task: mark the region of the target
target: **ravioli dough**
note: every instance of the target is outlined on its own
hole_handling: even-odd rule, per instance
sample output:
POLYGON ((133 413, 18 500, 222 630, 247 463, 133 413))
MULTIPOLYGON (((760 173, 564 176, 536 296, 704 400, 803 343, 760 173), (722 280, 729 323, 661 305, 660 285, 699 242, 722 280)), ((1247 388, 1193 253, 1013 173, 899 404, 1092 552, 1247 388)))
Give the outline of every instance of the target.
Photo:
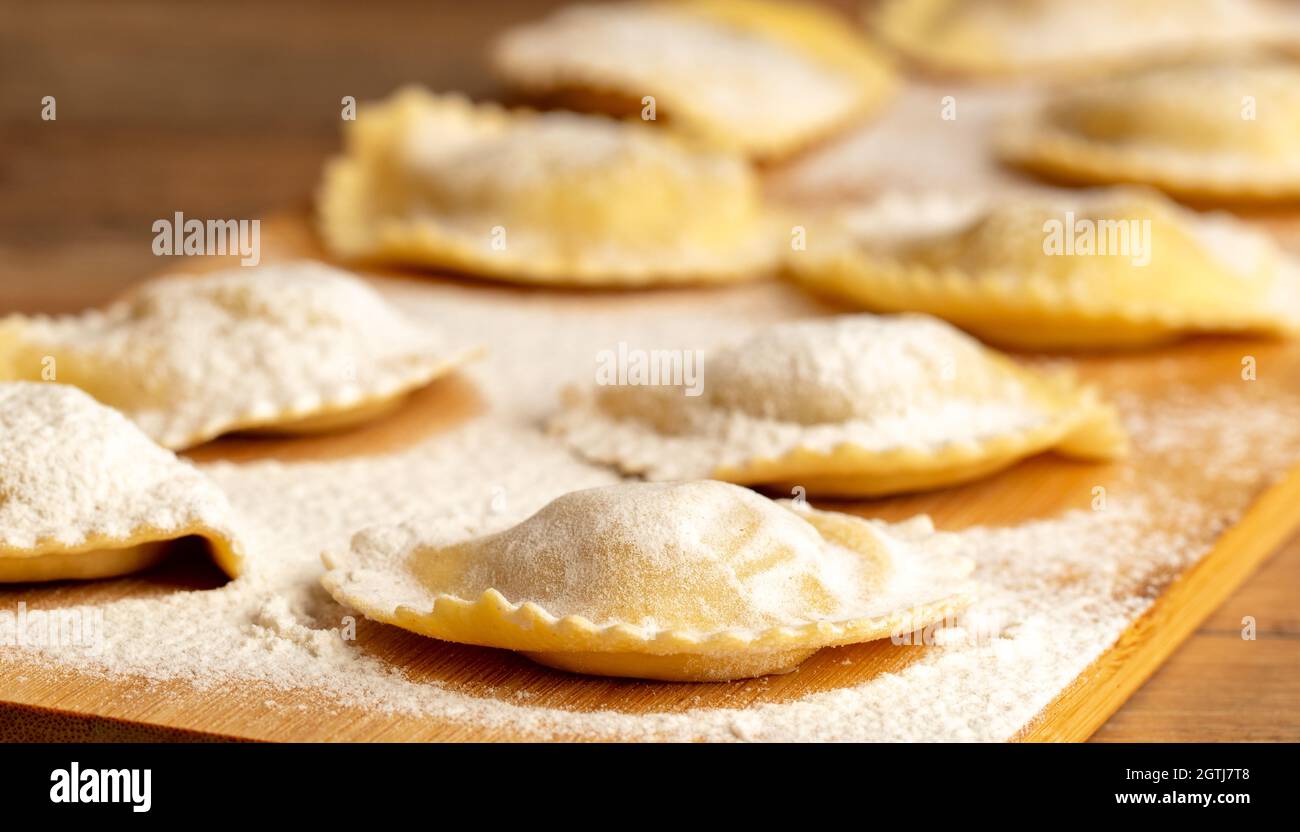
POLYGON ((550 425, 580 456, 655 480, 710 478, 829 496, 872 496, 937 488, 975 479, 1047 449, 1086 459, 1110 459, 1124 452, 1127 440, 1113 410, 1100 401, 1095 390, 1075 384, 1067 375, 1032 373, 942 322, 922 316, 883 317, 859 315, 781 324, 762 329, 746 340, 705 353, 703 395, 689 398, 680 387, 621 385, 569 391, 566 407, 550 425))
POLYGON ((786 275, 809 288, 881 312, 912 310, 942 317, 990 342, 1035 349, 1121 348, 1163 342, 1194 332, 1286 334, 1300 328, 1300 273, 1294 260, 1279 252, 1269 239, 1225 217, 1194 214, 1151 193, 1119 191, 1056 198, 1012 197, 998 202, 943 195, 894 195, 828 225, 818 244, 812 234, 808 250, 788 257, 786 275), (1051 249, 1048 237, 1059 239, 1062 246, 1051 249))
POLYGON ((567 6, 542 21, 511 29, 497 43, 492 56, 499 75, 524 92, 576 107, 644 118, 645 96, 655 99, 655 119, 718 147, 766 159, 786 156, 878 109, 894 88, 892 71, 882 56, 847 24, 830 12, 803 5, 763 0, 686 0, 682 2, 646 2, 567 6))
POLYGON ((232 578, 239 576, 243 562, 242 548, 232 528, 226 496, 201 471, 155 444, 119 412, 103 406, 75 387, 45 382, 0 382, 0 583, 110 577, 144 569, 166 556, 170 542, 193 535, 205 539, 218 566, 232 578))
POLYGON ((72 384, 130 416, 152 439, 169 448, 185 448, 229 432, 254 430, 289 433, 337 429, 370 419, 396 406, 406 394, 430 382, 472 357, 476 351, 450 345, 445 337, 405 319, 361 279, 319 263, 297 262, 195 276, 176 275, 146 282, 104 310, 57 318, 11 318, 0 324, 0 374, 9 378, 41 379, 51 373, 57 381, 72 384))
POLYGON ((921 628, 951 615, 969 603, 971 561, 954 552, 954 538, 936 533, 925 517, 898 526, 773 502, 746 489, 713 480, 665 484, 625 483, 567 493, 511 529, 465 540, 417 523, 365 531, 355 536, 348 554, 325 556, 324 586, 334 598, 371 618, 438 639, 519 651, 542 664, 581 673, 685 681, 720 681, 789 671, 822 647, 868 641, 921 628))
POLYGON ((1130 67, 1225 54, 1247 53, 1260 47, 1287 44, 1300 38, 1300 13, 1274 0, 975 0, 886 0, 870 17, 876 31, 885 43, 929 71, 962 76, 1049 75, 1072 77, 1097 74, 1130 67))
POLYGON ((478 276, 524 283, 619 286, 748 280, 772 270, 783 238, 761 206, 757 177, 741 159, 715 152, 697 150, 651 128, 599 117, 560 113, 510 112, 489 104, 475 105, 455 95, 438 96, 410 88, 382 104, 364 108, 348 130, 346 155, 329 164, 319 202, 324 239, 338 255, 443 268, 478 276))
POLYGON ((1053 176, 1094 183, 1142 183, 1186 199, 1235 202, 1300 199, 1300 65, 1281 61, 1193 66, 1163 69, 1057 96, 1029 119, 1018 119, 1006 127, 1001 142, 1002 154, 1015 164, 1053 176))

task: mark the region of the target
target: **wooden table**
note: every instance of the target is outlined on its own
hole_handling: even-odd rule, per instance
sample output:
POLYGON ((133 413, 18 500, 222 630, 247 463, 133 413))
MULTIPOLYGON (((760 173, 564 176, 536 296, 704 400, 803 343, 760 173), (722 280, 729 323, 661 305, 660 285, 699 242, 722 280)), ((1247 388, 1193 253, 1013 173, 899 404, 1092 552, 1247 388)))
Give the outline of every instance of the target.
MULTIPOLYGON (((0 1, 0 302, 0 311, 69 311, 100 302, 161 265, 150 251, 152 220, 179 210, 196 217, 256 217, 307 202, 325 156, 337 146, 341 96, 375 97, 411 80, 485 96, 495 90, 484 69, 481 46, 493 30, 557 4, 550 0, 506 0, 488 5, 402 0, 262 3, 249 0, 180 7, 162 0, 72 0, 42 4, 0 1), (57 97, 57 121, 40 120, 41 98, 57 97)), ((1300 740, 1300 615, 1295 600, 1300 581, 1300 540, 1291 541, 1251 578, 1093 738, 1100 741, 1300 740), (1239 637, 1244 615, 1258 621, 1258 641, 1246 642, 1239 637)), ((172 735, 78 718, 55 720, 18 708, 0 708, 0 733, 7 736, 153 739, 172 735)))

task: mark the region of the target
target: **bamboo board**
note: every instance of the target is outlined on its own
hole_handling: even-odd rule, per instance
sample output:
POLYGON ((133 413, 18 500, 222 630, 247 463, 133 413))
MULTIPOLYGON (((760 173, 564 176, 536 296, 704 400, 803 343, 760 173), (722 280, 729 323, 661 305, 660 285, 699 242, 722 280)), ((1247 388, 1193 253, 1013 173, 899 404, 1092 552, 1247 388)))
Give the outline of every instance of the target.
MULTIPOLYGON (((1179 495, 1228 511, 1252 504, 1242 519, 1218 538, 1211 553, 1182 575, 1162 577, 1158 600, 1122 637, 1019 733, 1020 740, 1080 740, 1088 737, 1245 578, 1300 526, 1300 453, 1285 463, 1294 469, 1277 483, 1216 480, 1213 466, 1171 469, 1139 448, 1131 460, 1101 467, 1042 455, 984 481, 942 492, 839 505, 845 509, 893 520, 928 512, 941 529, 1018 523, 1088 506, 1094 486, 1116 484, 1117 490, 1176 484, 1179 495)), ((253 685, 202 691, 180 682, 154 683, 86 677, 9 657, 0 658, 0 702, 33 708, 23 718, 36 721, 55 713, 92 718, 60 720, 59 727, 96 736, 168 734, 280 741, 351 740, 516 740, 530 737, 470 725, 340 706, 314 690, 272 691, 253 685)), ((732 683, 697 685, 589 679, 547 670, 509 652, 435 643, 392 627, 362 621, 357 646, 401 666, 415 679, 437 681, 461 692, 503 698, 526 692, 530 704, 569 709, 611 708, 632 712, 678 711, 694 707, 742 707, 751 703, 785 701, 851 684, 904 667, 925 649, 883 642, 821 651, 793 675, 732 683)), ((1300 343, 1204 338, 1137 355, 1081 358, 1078 371, 1113 395, 1161 396, 1168 388, 1242 388, 1241 356, 1254 355, 1262 372, 1247 389, 1262 402, 1300 390, 1300 343)), ((329 459, 391 451, 436 432, 454 430, 484 411, 473 386, 454 376, 416 395, 402 410, 377 423, 346 433, 291 440, 226 438, 194 450, 190 455, 200 461, 274 458, 287 461, 329 459)), ((219 585, 224 579, 197 552, 181 554, 151 573, 104 582, 12 587, 0 590, 0 609, 55 607, 219 585)), ((304 249, 310 240, 300 219, 272 225, 281 254, 304 249)), ((1249 437, 1266 448, 1269 436, 1249 437)))
MULTIPOLYGON (((1276 463, 1290 472, 1276 481, 1223 479, 1211 466, 1169 467, 1140 448, 1131 460, 1108 466, 1085 465, 1045 455, 988 479, 942 492, 837 506, 889 520, 927 512, 941 529, 1019 523, 1088 507, 1094 486, 1123 482, 1127 488, 1172 487, 1210 510, 1236 513, 1250 506, 1232 528, 1215 532, 1211 552, 1179 575, 1165 575, 1134 590, 1159 594, 1151 608, 1014 737, 1024 741, 1081 740, 1092 734, 1173 651, 1277 547, 1300 527, 1300 453, 1276 463)), ((202 690, 181 682, 149 683, 127 679, 108 680, 50 668, 0 652, 0 702, 23 709, 20 718, 29 724, 48 719, 71 738, 211 737, 277 741, 356 740, 514 740, 531 738, 504 730, 341 706, 314 690, 286 692, 250 685, 202 690)), ((854 684, 904 667, 925 649, 882 642, 821 651, 792 675, 724 684, 690 685, 583 678, 543 669, 512 653, 433 642, 391 627, 361 621, 357 646, 403 668, 412 679, 438 682, 463 693, 504 699, 525 692, 531 705, 577 710, 614 709, 629 712, 669 712, 785 701, 854 684)), ((1079 360, 1079 372, 1113 395, 1159 397, 1176 387, 1242 390, 1241 356, 1254 355, 1262 372, 1248 394, 1272 403, 1300 392, 1300 343, 1202 338, 1158 350, 1079 360)), ((347 433, 288 441, 223 439, 191 453, 197 460, 328 459, 391 451, 439 431, 450 431, 481 414, 486 406, 471 385, 454 376, 413 397, 405 408, 380 422, 347 433)), ((223 579, 198 553, 180 556, 148 574, 97 583, 0 589, 0 609, 66 606, 217 586, 223 579)), ((295 217, 264 228, 265 259, 314 251, 304 219, 295 217)), ((1295 229, 1295 217, 1267 218, 1281 232, 1295 229)), ((1267 454, 1270 436, 1245 436, 1267 454)), ((631 303, 653 302, 653 293, 630 298, 631 303)))

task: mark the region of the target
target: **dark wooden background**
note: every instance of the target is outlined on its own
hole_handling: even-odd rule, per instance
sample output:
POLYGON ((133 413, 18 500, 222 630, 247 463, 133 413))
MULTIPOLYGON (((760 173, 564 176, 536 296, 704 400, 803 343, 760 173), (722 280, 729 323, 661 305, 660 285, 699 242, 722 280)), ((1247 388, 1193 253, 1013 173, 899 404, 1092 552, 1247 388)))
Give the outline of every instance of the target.
MULTIPOLYGON (((482 49, 493 32, 559 4, 553 0, 438 2, 434 0, 221 0, 0 0, 0 314, 12 311, 69 311, 102 302, 126 284, 160 269, 151 249, 153 220, 180 211, 194 218, 253 218, 308 204, 324 159, 338 148, 340 98, 376 98, 409 81, 486 97, 498 92, 486 70, 482 49), (56 96, 58 120, 41 121, 41 98, 56 96)), ((1300 739, 1300 542, 1292 542, 1221 608, 1097 735, 1098 740, 1300 739), (1238 633, 1247 614, 1260 620, 1260 640, 1243 644, 1238 633)), ((0 711, 6 735, 51 736, 60 729, 17 710, 0 711)), ((114 728, 97 736, 133 737, 114 728)))
POLYGON ((427 0, 221 0, 3 0, 0 9, 0 310, 69 309, 106 299, 123 284, 160 267, 150 250, 152 221, 182 210, 187 216, 252 218, 307 201, 326 157, 338 147, 341 97, 375 98, 408 81, 485 96, 495 92, 483 58, 483 46, 498 27, 539 14, 556 3, 543 0, 493 0, 489 2, 439 2, 427 0), (57 99, 57 121, 41 121, 41 99, 49 94, 57 99))

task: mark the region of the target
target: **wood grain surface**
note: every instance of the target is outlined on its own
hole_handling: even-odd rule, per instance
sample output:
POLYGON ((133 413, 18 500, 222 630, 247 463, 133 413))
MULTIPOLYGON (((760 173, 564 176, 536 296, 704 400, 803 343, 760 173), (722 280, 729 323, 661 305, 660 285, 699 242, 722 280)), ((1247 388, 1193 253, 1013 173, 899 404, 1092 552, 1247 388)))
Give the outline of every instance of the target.
MULTIPOLYGON (((1176 580, 1160 572, 1134 574, 1121 584, 1129 594, 1160 593, 1156 604, 1018 736, 1026 741, 1087 739, 1178 646, 1300 523, 1300 469, 1271 487, 1263 477, 1245 478, 1211 463, 1215 436, 1191 438, 1203 445, 1207 464, 1173 461, 1139 446, 1131 459, 1111 465, 1089 465, 1044 455, 980 482, 935 493, 842 504, 842 508, 892 520, 928 512, 940 528, 1021 523, 1088 506, 1094 485, 1103 485, 1120 499, 1151 498, 1153 529, 1165 530, 1187 518, 1160 513, 1159 501, 1200 503, 1207 519, 1254 504, 1241 522, 1225 533, 1212 525, 1182 527, 1190 546, 1214 542, 1213 552, 1176 580)), ((89 716, 159 730, 261 740, 527 740, 532 734, 342 705, 317 690, 276 691, 245 683, 235 688, 194 688, 185 683, 85 677, 70 671, 0 656, 0 700, 16 707, 62 711, 74 719, 66 730, 87 729, 79 720, 89 716)), ((434 643, 402 630, 363 620, 358 631, 358 648, 401 667, 413 678, 479 696, 506 698, 525 695, 530 705, 575 710, 612 708, 627 712, 672 712, 703 706, 736 707, 759 702, 780 702, 857 683, 906 666, 925 649, 882 642, 821 651, 792 675, 713 685, 672 684, 587 678, 549 671, 509 652, 434 643)), ((1247 388, 1262 406, 1300 390, 1300 343, 1204 337, 1173 346, 1127 355, 1082 357, 1077 370, 1112 395, 1159 400, 1175 389, 1240 390, 1240 356, 1251 354, 1269 372, 1247 388)), ((328 460, 393 450, 474 419, 484 408, 473 387, 455 376, 424 390, 393 416, 351 431, 302 439, 223 438, 189 452, 195 460, 328 460)), ((0 608, 11 608, 21 600, 34 609, 219 586, 225 580, 199 551, 188 551, 149 573, 109 581, 0 589, 0 608)), ((1266 653, 1224 625, 1210 635, 1226 668, 1252 665, 1251 657, 1285 658, 1296 622, 1292 610, 1281 622, 1255 611, 1266 653)), ((304 216, 290 216, 267 225, 268 256, 320 255, 304 216)), ((1241 440, 1265 448, 1271 439, 1243 423, 1241 440)), ((1300 444, 1274 448, 1286 456, 1279 470, 1300 462, 1300 444)), ((1294 728, 1284 714, 1268 731, 1275 737, 1294 728)), ((1282 588, 1270 608, 1287 610, 1288 593, 1282 588)), ((717 291, 777 291, 776 285, 717 291)), ((650 296, 626 302, 655 303, 650 296)), ((1289 703, 1285 693, 1269 701, 1289 703)), ((25 721, 11 715, 10 728, 25 721)), ((1249 691, 1256 708, 1259 690, 1249 691)))
MULTIPOLYGON (((493 31, 556 3, 294 2, 179 6, 162 0, 70 1, 55 3, 0 2, 0 277, 0 311, 68 311, 103 302, 129 283, 159 270, 150 248, 152 220, 180 209, 191 216, 272 216, 289 206, 305 206, 325 157, 337 147, 339 96, 376 97, 409 80, 486 96, 497 91, 484 70, 482 46, 493 31), (58 95, 59 121, 39 121, 40 97, 58 95)), ((1298 514, 1294 479, 1223 548, 1165 596, 1166 618, 1148 619, 1056 705, 1067 721, 1038 720, 1025 738, 1083 738, 1097 728, 1096 740, 1300 740, 1300 541, 1291 540, 1249 580, 1245 575, 1284 541, 1298 514), (1244 616, 1257 619, 1258 640, 1240 639, 1244 616), (1070 699, 1087 685, 1105 695, 1070 699)), ((303 712, 264 709, 261 691, 239 691, 243 706, 228 697, 167 686, 146 696, 130 681, 110 684, 36 669, 22 673, 6 662, 0 688, 0 736, 9 738, 160 739, 211 735, 255 739, 461 739, 477 736, 473 731, 349 712, 324 721, 305 693, 303 712)), ((625 706, 682 707, 700 688, 605 681, 586 683, 578 696, 564 677, 498 652, 457 647, 431 656, 417 637, 369 623, 362 630, 379 654, 415 657, 412 669, 436 679, 455 672, 508 692, 524 686, 542 701, 585 707, 614 697, 625 706)), ((1041 517, 1083 499, 1078 488, 1095 475, 1069 463, 1043 457, 983 483, 934 495, 872 504, 873 513, 897 517, 924 508, 949 527, 1041 517)), ((399 445, 424 415, 438 411, 454 422, 477 411, 473 391, 452 381, 431 388, 390 420, 354 433, 284 445, 230 441, 198 450, 196 457, 329 456, 399 445)), ((906 652, 870 645, 820 653, 796 677, 716 687, 710 701, 731 706, 844 683, 846 658, 853 678, 910 660, 906 652)), ((144 576, 86 586, 66 585, 36 590, 46 604, 92 600, 213 585, 221 579, 197 555, 183 556, 144 576)), ((1208 340, 1174 348, 1173 358, 1192 373, 1215 373, 1250 346, 1208 340)), ((1300 357, 1294 349, 1262 344, 1290 367, 1290 388, 1300 387, 1300 357)), ((1300 226, 1300 213, 1283 213, 1260 221, 1283 231, 1300 226)))

